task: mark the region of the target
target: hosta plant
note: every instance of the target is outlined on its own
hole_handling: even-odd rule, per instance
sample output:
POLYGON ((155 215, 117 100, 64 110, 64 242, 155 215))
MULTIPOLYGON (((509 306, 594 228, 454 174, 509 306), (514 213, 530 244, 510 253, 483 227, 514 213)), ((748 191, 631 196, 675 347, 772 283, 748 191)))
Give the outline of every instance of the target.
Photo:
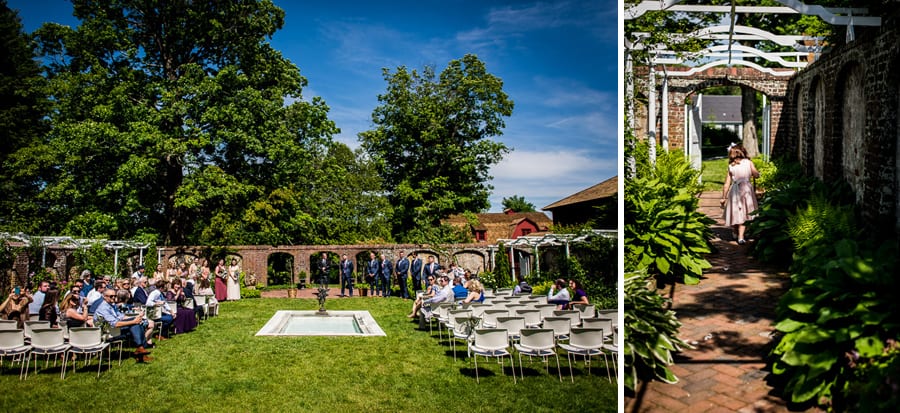
POLYGON ((625 387, 633 391, 639 382, 655 379, 670 383, 677 383, 677 378, 667 366, 673 364, 672 352, 691 347, 676 336, 681 325, 675 316, 675 312, 666 308, 668 300, 647 286, 652 278, 645 272, 627 273, 624 282, 624 337, 625 387))

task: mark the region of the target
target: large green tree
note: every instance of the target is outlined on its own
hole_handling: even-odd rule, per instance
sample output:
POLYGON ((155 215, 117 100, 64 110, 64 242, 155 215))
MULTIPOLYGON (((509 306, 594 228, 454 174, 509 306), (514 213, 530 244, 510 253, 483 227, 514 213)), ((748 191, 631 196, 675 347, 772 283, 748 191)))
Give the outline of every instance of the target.
POLYGON ((162 243, 303 243, 315 240, 314 180, 316 163, 326 157, 336 126, 327 117, 328 108, 321 99, 301 100, 301 90, 306 84, 297 67, 269 45, 268 40, 284 23, 284 12, 269 1, 224 0, 212 2, 133 0, 73 0, 74 14, 82 23, 75 28, 48 23, 37 32, 47 64, 53 94, 52 128, 46 144, 18 160, 20 165, 34 165, 29 171, 40 178, 44 186, 35 203, 46 207, 45 220, 56 224, 47 230, 75 235, 122 237, 157 235, 162 243))
POLYGON ((0 199, 0 228, 7 231, 31 232, 40 230, 35 217, 41 214, 29 200, 37 193, 40 183, 35 179, 20 179, 19 168, 29 168, 28 165, 14 166, 18 151, 26 152, 30 148, 40 143, 48 127, 44 119, 47 114, 49 102, 46 98, 45 80, 41 75, 41 67, 35 59, 36 55, 29 38, 24 32, 18 14, 7 6, 7 2, 3 0, 0 4, 0 191, 3 195, 0 199))
POLYGON ((507 198, 506 197, 502 199, 502 204, 505 209, 509 209, 515 212, 536 212, 535 206, 531 203, 526 201, 523 196, 514 195, 507 198))
POLYGON ((388 69, 382 70, 388 90, 378 97, 381 104, 374 110, 372 118, 376 128, 359 134, 362 147, 375 163, 384 182, 394 214, 392 233, 398 240, 422 242, 434 239, 440 220, 454 213, 485 210, 489 205, 488 198, 492 188, 489 184, 489 168, 500 161, 509 150, 504 144, 490 139, 501 135, 505 126, 504 117, 511 116, 514 104, 503 90, 503 81, 487 71, 484 63, 476 55, 468 54, 461 59, 452 60, 438 77, 433 67, 425 67, 421 72, 400 66, 393 73, 388 69))

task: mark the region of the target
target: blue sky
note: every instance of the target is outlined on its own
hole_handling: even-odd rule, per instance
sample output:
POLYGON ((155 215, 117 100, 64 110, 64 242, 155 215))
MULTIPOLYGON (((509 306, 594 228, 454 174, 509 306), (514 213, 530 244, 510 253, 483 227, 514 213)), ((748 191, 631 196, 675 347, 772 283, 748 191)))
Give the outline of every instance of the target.
MULTIPOLYGON (((365 1, 275 1, 286 12, 285 25, 270 42, 298 67, 309 82, 303 97, 322 96, 331 109, 330 117, 343 132, 334 137, 354 148, 358 147, 357 133, 372 128, 371 112, 378 104, 377 95, 386 91, 381 69, 402 66, 415 70, 431 64, 439 72, 451 61, 472 52, 485 62, 488 71, 504 80, 504 89, 516 105, 512 116, 506 119, 504 134, 497 138, 514 150, 492 170, 494 191, 490 199, 492 212, 500 212, 502 198, 518 194, 539 208, 610 178, 617 173, 617 2, 608 0, 556 1, 539 2, 527 1, 428 0, 379 2, 365 1)), ((9 7, 19 10, 26 31, 33 31, 47 20, 77 26, 67 0, 9 0, 9 7)))

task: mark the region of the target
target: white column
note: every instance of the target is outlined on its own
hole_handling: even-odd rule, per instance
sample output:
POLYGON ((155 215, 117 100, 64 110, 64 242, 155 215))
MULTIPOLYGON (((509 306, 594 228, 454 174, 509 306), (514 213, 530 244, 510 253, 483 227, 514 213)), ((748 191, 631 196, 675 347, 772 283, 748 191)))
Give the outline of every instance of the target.
POLYGON ((648 110, 647 133, 647 137, 649 148, 649 159, 651 164, 655 164, 656 152, 656 101, 655 72, 651 62, 649 69, 648 82, 648 110))
POLYGON ((664 75, 662 79, 662 95, 661 100, 662 124, 660 133, 662 150, 669 150, 668 133, 668 88, 667 75, 664 75))

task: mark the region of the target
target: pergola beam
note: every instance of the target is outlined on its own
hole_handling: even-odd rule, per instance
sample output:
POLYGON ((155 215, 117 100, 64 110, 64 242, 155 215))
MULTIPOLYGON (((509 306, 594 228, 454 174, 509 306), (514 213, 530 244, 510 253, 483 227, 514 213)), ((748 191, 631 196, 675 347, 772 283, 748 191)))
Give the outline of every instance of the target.
MULTIPOLYGON (((735 6, 733 12, 747 14, 794 14, 813 15, 832 25, 881 26, 881 17, 865 16, 869 10, 865 8, 829 8, 817 5, 808 5, 802 2, 794 0, 775 0, 785 6, 735 6)), ((639 17, 649 11, 661 11, 695 13, 732 13, 732 6, 704 5, 679 5, 680 0, 658 1, 647 0, 625 9, 624 16, 625 20, 630 20, 639 17)))

